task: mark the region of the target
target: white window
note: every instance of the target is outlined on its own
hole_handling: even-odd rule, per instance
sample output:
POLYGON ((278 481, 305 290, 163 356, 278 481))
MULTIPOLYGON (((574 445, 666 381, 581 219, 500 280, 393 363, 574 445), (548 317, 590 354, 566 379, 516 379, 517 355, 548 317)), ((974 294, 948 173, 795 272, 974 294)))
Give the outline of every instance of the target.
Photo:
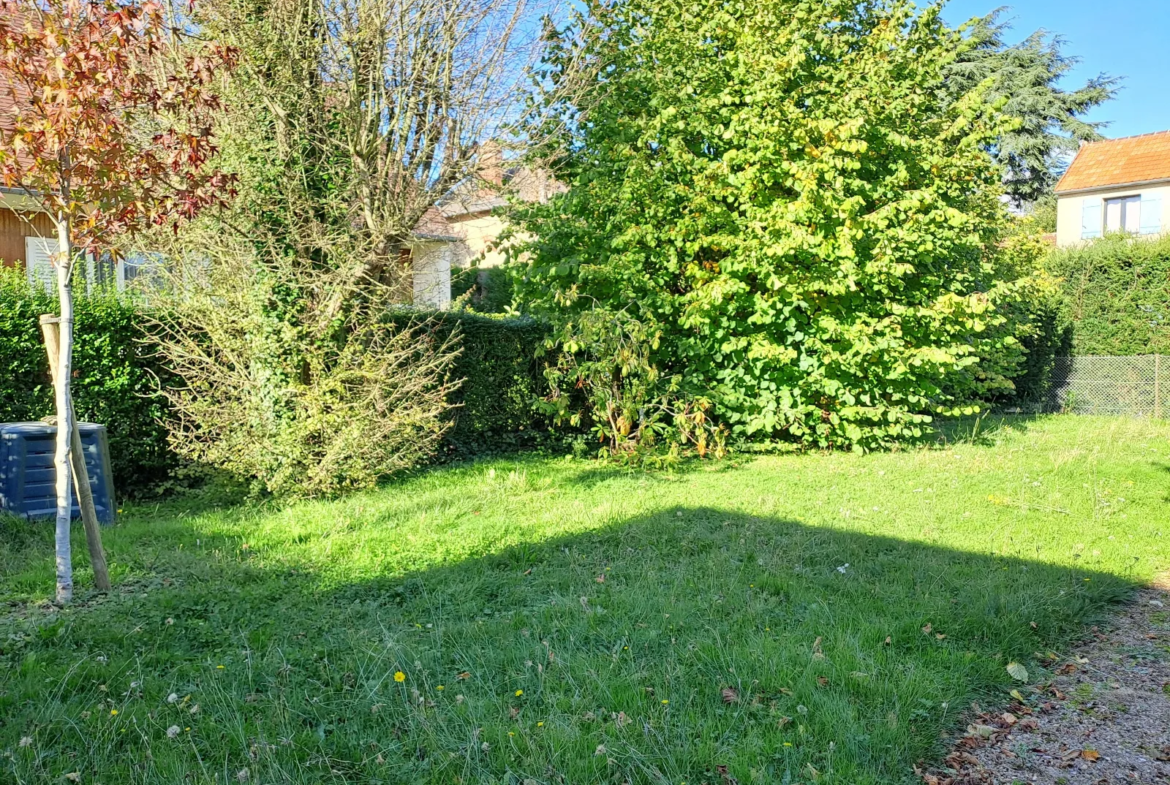
POLYGON ((53 257, 57 252, 57 240, 35 237, 25 237, 25 263, 28 279, 31 285, 44 287, 49 293, 55 289, 55 268, 52 262, 53 257))
POLYGON ((117 260, 116 267, 116 280, 119 291, 123 291, 131 286, 155 289, 162 289, 165 285, 165 258, 157 252, 135 251, 126 254, 117 260))
POLYGON ((1136 196, 1125 197, 1105 200, 1105 224, 1104 228, 1106 232, 1117 232, 1122 231, 1132 234, 1137 234, 1141 226, 1141 196, 1136 196))

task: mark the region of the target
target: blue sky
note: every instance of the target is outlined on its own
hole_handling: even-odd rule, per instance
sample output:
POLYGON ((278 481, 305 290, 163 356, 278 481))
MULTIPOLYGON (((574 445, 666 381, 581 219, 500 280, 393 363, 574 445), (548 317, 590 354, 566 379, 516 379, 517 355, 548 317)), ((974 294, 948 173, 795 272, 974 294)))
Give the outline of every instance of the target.
POLYGON ((1064 53, 1081 58, 1081 64, 1069 75, 1067 87, 1073 87, 1102 72, 1123 77, 1122 88, 1117 98, 1094 111, 1088 119, 1110 122, 1103 132, 1109 138, 1170 130, 1170 82, 1167 55, 1170 38, 1170 0, 1016 0, 1015 4, 986 0, 951 0, 944 10, 944 19, 955 25, 973 16, 985 14, 1004 4, 1010 8, 1004 17, 1013 21, 1012 43, 1041 28, 1060 35, 1065 41, 1064 53))

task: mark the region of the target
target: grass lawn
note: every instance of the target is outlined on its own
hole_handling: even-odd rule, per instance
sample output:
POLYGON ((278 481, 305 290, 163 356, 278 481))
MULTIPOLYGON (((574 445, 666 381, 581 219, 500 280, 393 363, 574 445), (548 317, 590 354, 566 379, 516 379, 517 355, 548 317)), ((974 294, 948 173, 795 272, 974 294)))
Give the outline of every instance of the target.
MULTIPOLYGON (((672 783, 890 783, 914 781, 914 762, 936 760, 972 702, 1003 703, 1014 685, 1004 666, 1015 659, 1042 681, 1038 656, 1066 644, 1133 587, 1170 568, 1170 425, 1130 420, 1057 417, 984 424, 979 434, 941 447, 859 457, 847 454, 744 458, 668 474, 629 473, 570 458, 505 460, 437 471, 338 502, 184 510, 182 504, 131 507, 104 536, 117 590, 57 612, 44 601, 52 592, 51 525, 0 525, 0 782, 59 782, 76 771, 82 783, 672 783)), ((86 551, 79 526, 73 552, 80 563, 86 551)))

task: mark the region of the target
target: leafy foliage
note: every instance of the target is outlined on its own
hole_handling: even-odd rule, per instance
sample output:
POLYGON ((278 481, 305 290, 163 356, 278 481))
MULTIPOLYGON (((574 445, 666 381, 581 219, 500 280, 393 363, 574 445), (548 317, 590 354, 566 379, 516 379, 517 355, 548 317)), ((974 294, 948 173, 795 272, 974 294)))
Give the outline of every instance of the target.
POLYGON ((118 234, 193 217, 203 207, 223 201, 231 178, 204 164, 217 152, 211 137, 210 116, 219 106, 218 96, 208 89, 218 70, 233 65, 233 51, 210 45, 189 48, 178 63, 162 55, 172 33, 159 3, 110 0, 4 0, 0 5, 0 88, 10 101, 0 139, 0 183, 20 191, 58 222, 68 222, 73 245, 90 250, 118 234))
POLYGON ((289 294, 303 291, 295 278, 280 278, 273 269, 257 277, 253 257, 243 253, 234 263, 221 259, 159 315, 151 332, 162 357, 180 382, 164 391, 173 409, 171 444, 181 455, 223 470, 263 492, 293 496, 324 496, 373 485, 382 478, 430 459, 441 437, 452 383, 447 375, 458 348, 450 337, 438 340, 420 320, 390 330, 377 322, 378 304, 339 313, 326 325, 288 318, 306 303, 289 294))
POLYGON ((1084 246, 1056 251, 1048 263, 1052 273, 1062 279, 1068 317, 1074 325, 1073 351, 1080 355, 1113 355, 1170 354, 1170 238, 1136 240, 1120 235, 1112 235, 1084 246))
POLYGON ((685 452, 694 452, 703 458, 709 451, 719 458, 725 454, 726 429, 715 425, 709 418, 710 400, 685 393, 680 375, 664 379, 651 359, 660 342, 660 335, 626 313, 595 309, 581 312, 546 341, 545 349, 557 358, 545 371, 551 390, 542 408, 551 415, 555 424, 575 428, 587 427, 602 444, 599 455, 631 463, 675 461, 685 452))
POLYGON ((582 61, 596 74, 594 87, 559 105, 565 131, 552 154, 570 189, 547 204, 519 209, 518 222, 531 239, 522 249, 518 302, 563 323, 594 307, 627 314, 659 338, 648 359, 661 378, 681 377, 682 388, 713 401, 713 414, 739 440, 785 439, 811 446, 872 448, 920 435, 934 415, 967 412, 984 389, 1006 385, 1005 367, 977 372, 977 360, 1016 342, 999 330, 997 244, 1004 222, 998 170, 986 152, 1002 129, 992 108, 977 94, 949 101, 938 88, 961 46, 932 8, 919 13, 906 1, 868 3, 777 0, 747 5, 639 0, 620 4, 592 2, 570 27, 556 33, 544 76, 551 86, 582 61))
POLYGON ((992 144, 992 153, 1006 171, 1005 189, 1017 204, 1031 204, 1049 194, 1067 163, 1067 157, 1076 151, 1080 142, 1100 140, 1102 123, 1086 121, 1083 115, 1114 97, 1121 80, 1102 74, 1073 90, 1065 90, 1059 84, 1080 61, 1063 53, 1063 40, 1039 30, 1017 44, 1009 45, 1003 40, 1011 25, 1001 20, 1002 9, 971 21, 966 28, 967 44, 956 60, 945 69, 947 91, 956 101, 989 80, 991 84, 984 99, 999 106, 999 111, 1016 122, 1015 127, 1003 131, 992 144))
MULTIPOLYGON (((172 377, 145 341, 141 304, 111 291, 101 290, 78 298, 76 309, 78 339, 75 349, 74 403, 79 419, 107 425, 115 487, 118 495, 136 497, 155 493, 168 482, 179 461, 168 447, 165 421, 169 410, 158 386, 172 377)), ((54 404, 46 354, 38 325, 39 315, 53 311, 56 301, 41 288, 31 289, 23 273, 7 269, 0 271, 0 401, 0 421, 39 420, 54 413, 54 404)))

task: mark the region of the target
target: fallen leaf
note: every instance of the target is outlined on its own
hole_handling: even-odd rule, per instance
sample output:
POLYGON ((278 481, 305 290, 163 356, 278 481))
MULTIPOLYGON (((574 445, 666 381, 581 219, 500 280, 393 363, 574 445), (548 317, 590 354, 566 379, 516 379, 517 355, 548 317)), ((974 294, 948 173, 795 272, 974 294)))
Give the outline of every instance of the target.
POLYGON ((1015 661, 1007 663, 1006 670, 1012 678, 1018 681, 1027 681, 1029 677, 1026 667, 1015 661))
POLYGON ((972 724, 967 727, 967 735, 972 737, 989 738, 994 734, 996 729, 990 726, 983 724, 972 724))
POLYGON ((891 645, 892 641, 892 640, 891 636, 887 636, 884 641, 884 645, 891 645))
POLYGON ((822 676, 818 676, 816 679, 819 686, 824 687, 828 685, 829 681, 826 677, 822 676))
POLYGON ((728 686, 727 688, 722 689, 721 694, 723 702, 727 704, 735 703, 739 701, 739 694, 737 690, 728 686))
POLYGON ((930 634, 933 628, 931 623, 927 623, 926 625, 921 628, 924 634, 930 634))
POLYGON ((1091 762, 1097 761, 1100 757, 1100 753, 1095 750, 1091 749, 1084 749, 1080 751, 1080 757, 1091 762))
POLYGON ((1023 702, 1025 699, 1023 695, 1016 689, 1014 689, 1008 694, 1012 697, 1018 701, 1023 702))
POLYGON ((466 671, 457 674, 456 679, 459 680, 468 680, 471 676, 470 672, 466 671))
POLYGON ((1002 713, 1001 719, 1010 726, 1014 725, 1018 722, 1018 718, 1013 714, 1009 712, 1002 713))

